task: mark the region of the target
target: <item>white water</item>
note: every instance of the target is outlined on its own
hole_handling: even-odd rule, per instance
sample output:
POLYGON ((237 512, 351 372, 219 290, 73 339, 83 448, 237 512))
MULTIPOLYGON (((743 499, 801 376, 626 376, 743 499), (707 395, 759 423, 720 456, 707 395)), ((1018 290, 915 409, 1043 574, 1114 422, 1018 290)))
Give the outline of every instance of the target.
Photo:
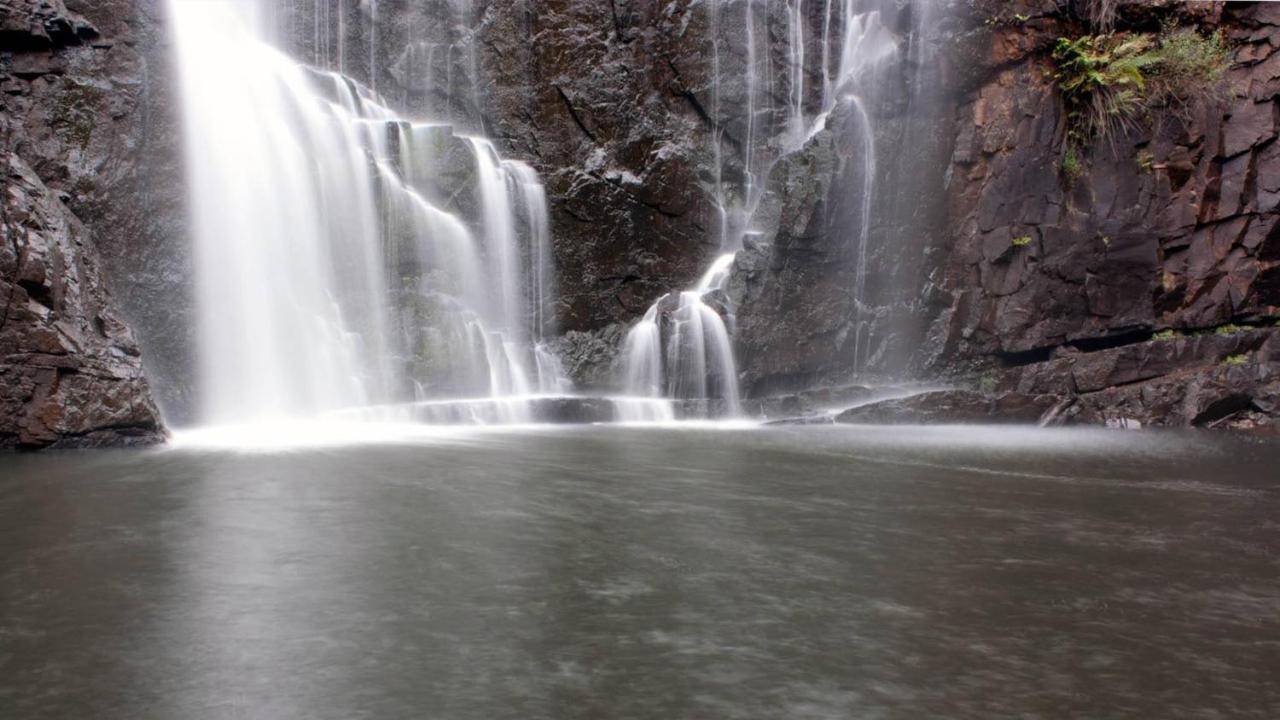
MULTIPOLYGON (((530 395, 569 391, 558 361, 540 344, 555 327, 549 227, 544 190, 531 167, 501 158, 488 139, 456 136, 442 123, 414 123, 397 116, 375 93, 338 74, 305 68, 264 40, 273 35, 257 5, 246 0, 171 1, 184 102, 197 278, 199 417, 204 424, 224 424, 312 418, 340 410, 455 398, 481 399, 500 409, 488 422, 525 422, 530 395), (474 218, 446 205, 468 174, 475 176, 474 218), (457 151, 469 154, 470 172, 457 172, 457 151), (435 153, 453 147, 453 167, 435 153)), ((376 32, 376 3, 365 5, 370 32, 376 32)), ((376 36, 370 35, 370 70, 374 70, 376 36)))
MULTIPOLYGON (((277 13, 267 0, 172 0, 184 89, 198 274, 201 419, 208 424, 311 417, 340 410, 454 405, 482 422, 529 422, 529 398, 572 392, 558 359, 545 343, 556 332, 550 228, 544 189, 532 167, 500 157, 492 142, 479 135, 455 135, 448 107, 426 122, 404 119, 375 93, 340 74, 305 68, 263 40, 274 34, 262 19, 277 13), (471 181, 449 171, 461 146, 469 156, 471 181)), ((895 0, 789 0, 780 8, 763 0, 708 0, 712 77, 711 148, 720 253, 695 286, 660 297, 628 335, 624 352, 626 397, 614 399, 621 420, 665 421, 675 415, 667 398, 706 399, 717 414, 739 415, 740 393, 733 349, 734 307, 725 292, 737 253, 750 233, 774 163, 811 140, 838 110, 855 114, 863 182, 856 204, 862 221, 850 239, 855 264, 856 364, 866 355, 862 322, 877 155, 869 99, 876 70, 900 55, 902 42, 880 19, 895 0), (785 21, 786 65, 777 67, 769 46, 775 13, 785 21), (742 12, 746 25, 721 22, 730 12, 742 12), (726 140, 732 123, 740 147, 726 140)), ((480 91, 474 36, 461 45, 425 43, 406 50, 404 63, 381 69, 399 79, 418 72, 429 100, 436 82, 454 96, 455 56, 476 109, 480 91)), ((347 53, 344 5, 314 4, 316 64, 363 65, 358 52, 347 53)), ((371 84, 377 84, 378 6, 366 0, 360 6, 371 84)), ((466 1, 446 5, 467 34, 476 9, 466 1)), ((924 48, 910 47, 908 56, 918 63, 924 48)))
MULTIPOLYGON (((740 399, 731 332, 734 308, 723 292, 745 237, 757 230, 751 225, 765 193, 768 175, 779 158, 799 150, 825 127, 832 112, 849 106, 859 119, 863 185, 859 199, 861 223, 857 235, 850 240, 855 253, 855 307, 863 307, 876 165, 875 130, 863 99, 866 81, 880 67, 899 54, 899 40, 882 24, 882 6, 893 6, 896 0, 786 0, 787 48, 785 74, 788 85, 785 108, 774 108, 774 70, 768 47, 769 4, 760 0, 707 0, 712 72, 711 149, 715 163, 714 202, 720 221, 720 254, 695 288, 660 297, 628 334, 625 342, 623 384, 632 396, 718 399, 726 416, 738 415, 740 399), (743 41, 743 109, 742 180, 736 189, 726 182, 722 120, 733 121, 722 109, 722 88, 728 79, 722 75, 722 48, 743 41), (743 12, 745 33, 739 39, 731 29, 721 38, 725 14, 739 6, 743 12), (821 27, 806 27, 811 3, 820 4, 821 27), (805 78, 816 70, 822 79, 819 98, 805 78), (839 29, 838 53, 832 55, 832 29, 839 29), (821 53, 808 53, 807 44, 817 41, 821 53)), ((865 331, 860 308, 856 319, 855 365, 866 351, 860 345, 865 331)))

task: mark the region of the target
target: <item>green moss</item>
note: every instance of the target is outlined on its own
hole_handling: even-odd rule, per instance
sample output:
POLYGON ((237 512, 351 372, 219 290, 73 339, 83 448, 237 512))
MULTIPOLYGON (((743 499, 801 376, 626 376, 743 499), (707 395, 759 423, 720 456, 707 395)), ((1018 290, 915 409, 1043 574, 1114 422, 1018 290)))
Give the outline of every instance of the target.
POLYGON ((1012 245, 1015 247, 1026 247, 1032 244, 1032 236, 1021 236, 1012 239, 1012 245))
POLYGON ((1228 324, 1217 327, 1214 331, 1215 334, 1221 336, 1226 336, 1235 334, 1249 330, 1249 328, 1233 324, 1228 324))
POLYGON ((1171 329, 1167 329, 1156 333, 1152 336, 1153 340, 1166 340, 1175 339, 1181 335, 1178 331, 1171 329))
POLYGON ((1238 366, 1248 364, 1248 356, 1243 354, 1236 354, 1226 357, 1221 363, 1226 366, 1238 366))
POLYGON ((1069 141, 1061 162, 1061 167, 1062 175, 1066 178, 1069 183, 1078 179, 1083 173, 1083 165, 1080 152, 1079 147, 1075 142, 1069 141))
POLYGON ((1155 162, 1154 156, 1148 149, 1143 149, 1137 153, 1136 160, 1139 169, 1150 174, 1154 168, 1155 162))
POLYGON ((1012 26, 1012 24, 1027 24, 1032 17, 1019 13, 1015 13, 1004 18, 1004 15, 993 15, 982 21, 990 27, 1012 26))

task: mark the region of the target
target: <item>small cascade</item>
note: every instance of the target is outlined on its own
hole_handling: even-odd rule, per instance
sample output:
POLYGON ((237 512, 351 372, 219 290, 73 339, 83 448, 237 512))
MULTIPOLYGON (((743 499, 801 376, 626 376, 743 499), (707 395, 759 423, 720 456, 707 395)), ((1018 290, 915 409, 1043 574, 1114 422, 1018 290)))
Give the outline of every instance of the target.
MULTIPOLYGON (((262 39, 272 34, 255 6, 237 0, 171 1, 183 87, 188 153, 196 259, 201 421, 208 423, 261 421, 464 399, 487 410, 470 418, 482 422, 527 422, 531 398, 571 390, 558 360, 544 345, 555 325, 546 193, 532 167, 502 157, 484 137, 456 135, 445 122, 412 122, 395 113, 376 92, 337 72, 304 67, 262 39)), ((371 34, 376 32, 377 3, 363 4, 371 34)))
MULTIPOLYGON (((731 417, 739 413, 740 401, 732 338, 734 307, 724 291, 734 260, 746 237, 757 232, 753 225, 772 167, 783 156, 798 151, 823 130, 836 110, 851 112, 858 120, 862 185, 858 199, 860 226, 850 242, 855 270, 854 304, 861 309, 865 292, 876 165, 875 129, 866 102, 876 70, 898 55, 901 40, 883 23, 883 13, 897 12, 898 0, 788 0, 778 5, 760 0, 711 0, 707 4, 711 69, 710 153, 714 162, 714 202, 720 221, 720 253, 695 288, 661 296, 629 332, 623 348, 623 385, 631 396, 713 400, 711 412, 731 417), (776 22, 786 23, 785 66, 776 71, 769 50, 770 27, 776 22), (740 96, 725 103, 724 88, 741 86, 740 96), (786 93, 775 92, 775 74, 786 78, 786 93), (725 140, 731 124, 739 136, 737 148, 725 140), (740 66, 726 67, 725 55, 742 59, 740 66), (741 116, 732 115, 733 108, 743 108, 741 116), (821 83, 808 81, 811 76, 821 77, 821 83)), ((860 340, 864 332, 860 309, 854 321, 860 340)), ((859 347, 854 354, 860 357, 867 351, 859 347)))

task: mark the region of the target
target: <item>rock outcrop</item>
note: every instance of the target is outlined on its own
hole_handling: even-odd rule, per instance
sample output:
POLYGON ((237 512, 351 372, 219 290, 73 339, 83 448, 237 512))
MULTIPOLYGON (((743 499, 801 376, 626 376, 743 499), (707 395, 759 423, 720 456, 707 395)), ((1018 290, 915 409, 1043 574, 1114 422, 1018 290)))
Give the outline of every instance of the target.
MULTIPOLYGON (((1279 200, 1273 176, 1280 167, 1280 7, 1266 3, 1117 3, 1116 31, 1155 32, 1168 23, 1224 34, 1233 48, 1221 95, 1184 105, 1158 105, 1119 137, 1080 148, 1081 170, 1072 178, 1063 171, 1069 121, 1051 55, 1056 39, 1098 32, 1073 2, 973 3, 973 16, 943 28, 951 97, 954 134, 911 155, 896 178, 880 167, 868 265, 874 278, 860 309, 850 296, 856 281, 841 250, 850 243, 849 219, 839 220, 841 199, 857 198, 849 162, 858 148, 840 147, 843 118, 832 118, 833 138, 815 137, 803 151, 779 164, 770 183, 781 207, 776 233, 740 255, 735 280, 744 388, 766 395, 886 373, 899 378, 948 379, 965 390, 960 395, 924 396, 856 409, 849 417, 890 421, 1027 420, 1026 407, 1053 412, 1047 421, 1088 423, 1127 420, 1144 425, 1250 427, 1275 423, 1273 327, 1280 318, 1279 200), (915 193, 915 212, 896 212, 881 194, 887 187, 915 193), (950 155, 933 170, 930 149, 950 155), (839 376, 856 366, 861 376, 839 376), (909 293, 893 298, 893 285, 909 293)), ((891 121, 876 134, 879 147, 916 147, 910 131, 891 121)), ((895 116, 889 103, 872 120, 895 116)))
POLYGON ((988 69, 960 110, 950 176, 947 248, 931 279, 947 300, 917 361, 925 375, 981 371, 1077 400, 1062 419, 1093 423, 1109 416, 1131 416, 1147 424, 1191 425, 1227 419, 1207 410, 1231 397, 1248 398, 1234 405, 1240 414, 1264 413, 1274 405, 1274 357, 1258 349, 1280 317, 1280 142, 1280 7, 1270 3, 1127 4, 1117 19, 1122 29, 1149 30, 1171 21, 1225 34, 1234 53, 1221 97, 1195 102, 1190 107, 1152 106, 1149 118, 1111 141, 1097 140, 1082 150, 1081 168, 1073 178, 1063 171, 1069 123, 1048 53, 1055 38, 1088 32, 1056 3, 993 4, 986 57, 976 65, 988 69), (1215 333, 1235 337, 1181 338, 1165 343, 1152 336, 1215 333), (1186 388, 1186 398, 1168 398, 1174 387, 1186 388), (1114 374, 1111 363, 1142 371, 1114 374))
POLYGON ((164 435, 136 341, 125 322, 136 317, 178 325, 181 314, 171 296, 172 278, 154 288, 152 304, 128 302, 146 295, 147 272, 136 272, 164 256, 166 247, 176 250, 174 227, 182 221, 182 184, 173 161, 168 175, 151 171, 169 157, 145 141, 156 122, 148 112, 159 99, 148 97, 152 67, 143 50, 160 53, 154 4, 142 2, 64 2, 60 0, 5 0, 0 7, 0 151, 3 158, 4 257, 1 275, 6 301, 3 335, 5 424, 0 429, 0 445, 22 447, 139 444, 159 441, 164 435), (124 290, 113 298, 107 287, 124 290))
POLYGON ((9 154, 0 169, 5 194, 0 199, 0 295, 0 448, 78 447, 151 444, 164 439, 160 417, 143 374, 139 349, 129 329, 116 317, 102 279, 97 253, 85 228, 22 160, 9 154))

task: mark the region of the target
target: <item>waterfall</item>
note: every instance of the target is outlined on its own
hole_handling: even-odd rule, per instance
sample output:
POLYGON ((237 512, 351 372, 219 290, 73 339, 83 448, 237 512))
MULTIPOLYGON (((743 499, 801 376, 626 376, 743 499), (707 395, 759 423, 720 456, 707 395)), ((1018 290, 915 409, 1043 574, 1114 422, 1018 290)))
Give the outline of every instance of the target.
MULTIPOLYGON (((413 122, 392 111, 376 92, 339 73, 302 66, 264 39, 272 36, 267 14, 247 0, 170 1, 181 77, 197 281, 199 420, 214 424, 311 417, 366 408, 387 408, 465 399, 501 409, 479 418, 488 423, 529 421, 529 396, 570 390, 558 361, 542 344, 555 325, 546 193, 532 167, 502 157, 484 137, 456 135, 446 122, 413 122)), ((316 31, 316 47, 327 55, 328 27, 316 31)), ((378 20, 373 0, 364 5, 371 34, 378 20)), ((370 35, 370 72, 376 74, 375 36, 370 35)))
POLYGON ((789 145, 798 145, 807 133, 804 115, 805 87, 805 40, 803 11, 804 7, 804 0, 795 0, 787 6, 788 16, 788 64, 790 88, 788 114, 788 123, 789 145))
MULTIPOLYGON (((825 128, 834 111, 846 109, 857 117, 863 182, 858 198, 848 199, 860 208, 860 227, 850 240, 855 266, 854 305, 861 309, 864 301, 876 168, 875 128, 866 106, 867 78, 899 52, 899 39, 883 24, 882 15, 901 4, 898 0, 787 0, 776 5, 762 0, 709 0, 707 6, 711 68, 711 154, 714 164, 713 200, 720 222, 720 254, 694 288, 661 296, 631 329, 624 342, 622 383, 631 396, 718 400, 720 412, 731 417, 739 413, 740 400, 731 333, 734 309, 724 291, 737 253, 746 237, 758 231, 752 225, 766 190, 765 180, 780 157, 800 150, 825 128), (764 54, 759 51, 757 37, 770 37, 771 13, 780 7, 786 29, 785 67, 779 73, 788 84, 783 106, 775 107, 774 64, 766 41, 764 54), (722 48, 742 41, 743 67, 728 70, 741 73, 741 116, 725 115, 735 105, 722 102, 723 87, 736 84, 725 76, 722 48), (725 157, 723 124, 739 121, 744 129, 738 157, 725 157), (725 179, 727 163, 740 160, 741 179, 735 188, 725 179), (742 33, 724 19, 732 11, 741 12, 742 33), (820 87, 806 80, 811 73, 822 77, 820 87), (818 53, 809 53, 808 43, 820 44, 818 53), (805 27, 816 16, 821 27, 805 27)), ((866 351, 860 347, 865 331, 860 309, 855 313, 855 365, 866 351)))
POLYGON ((866 333, 866 328, 862 318, 864 309, 867 266, 867 253, 870 237, 872 208, 876 170, 876 149, 874 131, 870 117, 861 98, 855 95, 851 99, 853 108, 860 122, 861 131, 863 164, 859 231, 857 236, 853 299, 855 310, 854 351, 852 372, 859 373, 863 359, 863 343, 866 333))

